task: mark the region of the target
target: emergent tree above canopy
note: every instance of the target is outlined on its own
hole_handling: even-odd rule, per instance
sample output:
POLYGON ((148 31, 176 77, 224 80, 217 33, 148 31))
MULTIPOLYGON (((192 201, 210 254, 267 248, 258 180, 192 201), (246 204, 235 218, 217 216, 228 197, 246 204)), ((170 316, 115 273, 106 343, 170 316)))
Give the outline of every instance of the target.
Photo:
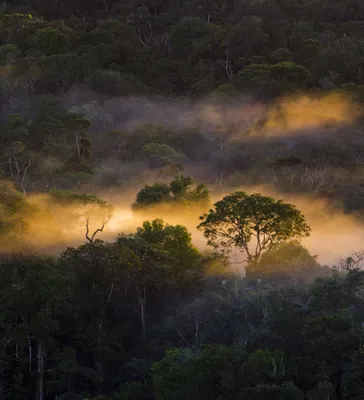
POLYGON ((203 231, 209 245, 226 251, 235 246, 246 254, 248 263, 257 263, 264 252, 268 251, 278 244, 283 243, 291 239, 298 239, 309 235, 310 229, 301 212, 292 205, 258 194, 249 195, 243 192, 236 192, 215 203, 214 208, 200 218, 203 222, 197 227, 203 231))

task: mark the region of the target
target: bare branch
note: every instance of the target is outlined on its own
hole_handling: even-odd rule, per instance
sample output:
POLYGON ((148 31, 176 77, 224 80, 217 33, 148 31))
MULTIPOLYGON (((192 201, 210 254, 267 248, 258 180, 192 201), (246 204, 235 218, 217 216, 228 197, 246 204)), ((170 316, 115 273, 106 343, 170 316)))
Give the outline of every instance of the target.
POLYGON ((80 159, 81 153, 80 144, 79 137, 77 132, 75 132, 75 136, 77 148, 77 154, 80 159))
POLYGON ((86 239, 90 242, 88 243, 93 244, 96 236, 99 233, 103 232, 104 229, 106 225, 107 225, 111 218, 111 214, 109 214, 107 220, 102 222, 101 227, 95 230, 91 236, 90 238, 89 233, 90 233, 89 222, 89 218, 87 218, 86 223, 86 239))
POLYGON ((10 174, 14 180, 19 186, 22 190, 24 194, 26 194, 26 190, 24 185, 24 181, 27 175, 28 170, 34 162, 32 154, 28 153, 18 153, 12 149, 8 160, 9 170, 10 174))
POLYGON ((144 45, 142 46, 146 46, 146 44, 143 40, 141 36, 141 33, 139 27, 138 29, 138 33, 139 41, 144 45))
POLYGON ((102 2, 104 6, 106 11, 109 12, 109 8, 107 4, 106 0, 102 0, 102 2))
POLYGON ((178 328, 177 327, 177 331, 182 340, 189 346, 193 347, 193 345, 184 338, 184 337, 178 328))
POLYGON ((92 245, 92 239, 88 236, 89 232, 89 218, 87 218, 86 223, 86 238, 92 245))
POLYGON ((110 289, 106 304, 108 304, 110 302, 114 287, 114 282, 113 282, 110 289))
POLYGON ((233 75, 228 53, 226 53, 226 59, 224 60, 218 60, 218 62, 225 70, 225 72, 228 78, 231 79, 232 79, 233 75))
POLYGON ((301 298, 297 298, 297 297, 292 300, 291 303, 300 307, 302 309, 300 310, 305 310, 311 302, 313 300, 313 296, 311 296, 305 303, 301 298))

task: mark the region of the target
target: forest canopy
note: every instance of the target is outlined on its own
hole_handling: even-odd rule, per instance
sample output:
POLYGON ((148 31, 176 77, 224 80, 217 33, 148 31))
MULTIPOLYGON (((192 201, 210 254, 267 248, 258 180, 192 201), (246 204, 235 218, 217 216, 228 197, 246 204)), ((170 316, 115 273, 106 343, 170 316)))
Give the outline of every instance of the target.
POLYGON ((364 126, 364 9, 362 0, 8 0, 0 3, 0 400, 304 400, 344 400, 364 398, 363 317, 364 252, 354 246, 362 247, 364 204, 364 126))

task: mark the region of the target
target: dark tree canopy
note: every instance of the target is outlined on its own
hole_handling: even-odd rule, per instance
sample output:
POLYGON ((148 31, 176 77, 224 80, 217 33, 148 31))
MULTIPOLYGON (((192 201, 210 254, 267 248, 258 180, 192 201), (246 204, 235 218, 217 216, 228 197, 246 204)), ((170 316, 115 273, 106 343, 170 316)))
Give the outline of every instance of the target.
MULTIPOLYGON (((334 268, 320 266, 322 253, 334 261, 337 251, 348 257, 341 234, 351 235, 353 245, 359 243, 362 223, 352 224, 353 217, 362 222, 364 213, 363 175, 364 169, 364 13, 363 0, 9 0, 0 2, 0 400, 339 400, 364 399, 364 289, 363 252, 356 252, 334 268), (335 223, 338 204, 345 206, 339 239, 331 242, 338 248, 322 251, 316 259, 299 241, 311 231, 302 213, 293 206, 266 196, 233 191, 254 185, 271 187, 275 193, 311 196, 318 218, 335 223), (137 184, 139 188, 129 221, 124 221, 124 197, 137 184), (228 256, 231 251, 242 251, 248 259, 245 277, 228 256), (199 227, 213 249, 183 225, 204 213, 199 227), (231 193, 211 207, 210 198, 221 193, 231 193), (166 215, 181 222, 171 225, 158 218, 166 215), (116 198, 115 207, 104 200, 116 198)), ((322 232, 317 247, 330 240, 322 232)))
POLYGON ((209 203, 209 191, 206 185, 202 184, 196 184, 194 179, 188 176, 178 175, 169 184, 160 183, 156 183, 152 185, 147 185, 138 192, 136 199, 132 206, 133 210, 142 210, 154 205, 186 206, 202 204, 203 205, 209 203))
POLYGON ((271 249, 263 254, 260 259, 258 264, 249 266, 246 269, 247 276, 274 277, 281 279, 285 277, 304 281, 312 279, 313 276, 319 276, 325 272, 325 269, 321 267, 317 260, 317 256, 312 255, 302 244, 297 241, 288 241, 290 242, 281 243, 275 246, 271 249))

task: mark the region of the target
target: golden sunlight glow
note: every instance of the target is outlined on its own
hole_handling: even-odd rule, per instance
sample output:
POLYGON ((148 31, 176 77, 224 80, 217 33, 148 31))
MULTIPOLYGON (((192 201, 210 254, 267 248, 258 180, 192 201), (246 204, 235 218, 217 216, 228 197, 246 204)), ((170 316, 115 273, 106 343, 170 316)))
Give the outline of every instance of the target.
POLYGON ((214 126, 214 132, 224 134, 230 130, 230 138, 237 140, 244 140, 257 139, 261 137, 279 137, 308 134, 312 134, 314 129, 319 134, 319 129, 331 126, 353 123, 363 112, 358 105, 354 103, 350 96, 342 93, 331 93, 326 95, 310 94, 283 97, 271 104, 264 104, 260 102, 252 104, 240 103, 227 107, 219 105, 205 104, 200 109, 200 115, 203 120, 214 126))
MULTIPOLYGON (((328 124, 352 123, 360 114, 360 110, 348 97, 341 94, 330 94, 325 96, 310 96, 306 95, 283 98, 274 105, 266 105, 259 103, 255 105, 240 104, 228 108, 223 112, 216 107, 207 105, 201 108, 201 115, 212 123, 223 126, 229 122, 244 121, 239 125, 238 133, 245 132, 239 137, 247 139, 247 130, 250 137, 256 138, 268 136, 289 136, 297 132, 304 134, 305 129, 311 133, 317 133, 328 124), (257 118, 265 116, 264 122, 259 129, 253 124, 257 118)), ((364 241, 364 228, 362 223, 339 209, 334 209, 327 200, 301 195, 288 195, 276 192, 270 187, 243 187, 240 189, 250 193, 257 192, 275 197, 294 204, 303 212, 312 228, 312 236, 303 242, 313 254, 317 254, 321 263, 331 263, 351 252, 360 249, 364 241)), ((32 207, 28 215, 23 216, 28 224, 28 233, 22 244, 22 250, 40 251, 52 254, 62 251, 68 246, 76 246, 85 242, 86 220, 81 209, 74 206, 56 204, 49 195, 43 194, 39 195, 31 194, 26 198, 32 207)), ((206 249, 206 241, 201 233, 195 228, 199 223, 199 216, 208 210, 199 207, 169 210, 162 206, 154 207, 145 214, 133 215, 130 206, 141 186, 121 191, 117 187, 111 198, 105 199, 115 205, 115 212, 105 228, 97 237, 103 240, 114 240, 118 232, 131 233, 146 220, 161 218, 167 223, 184 225, 191 233, 194 244, 200 249, 206 249)), ((90 222, 92 230, 98 228, 106 216, 99 214, 90 222)), ((213 202, 223 197, 223 193, 213 193, 213 202)))

